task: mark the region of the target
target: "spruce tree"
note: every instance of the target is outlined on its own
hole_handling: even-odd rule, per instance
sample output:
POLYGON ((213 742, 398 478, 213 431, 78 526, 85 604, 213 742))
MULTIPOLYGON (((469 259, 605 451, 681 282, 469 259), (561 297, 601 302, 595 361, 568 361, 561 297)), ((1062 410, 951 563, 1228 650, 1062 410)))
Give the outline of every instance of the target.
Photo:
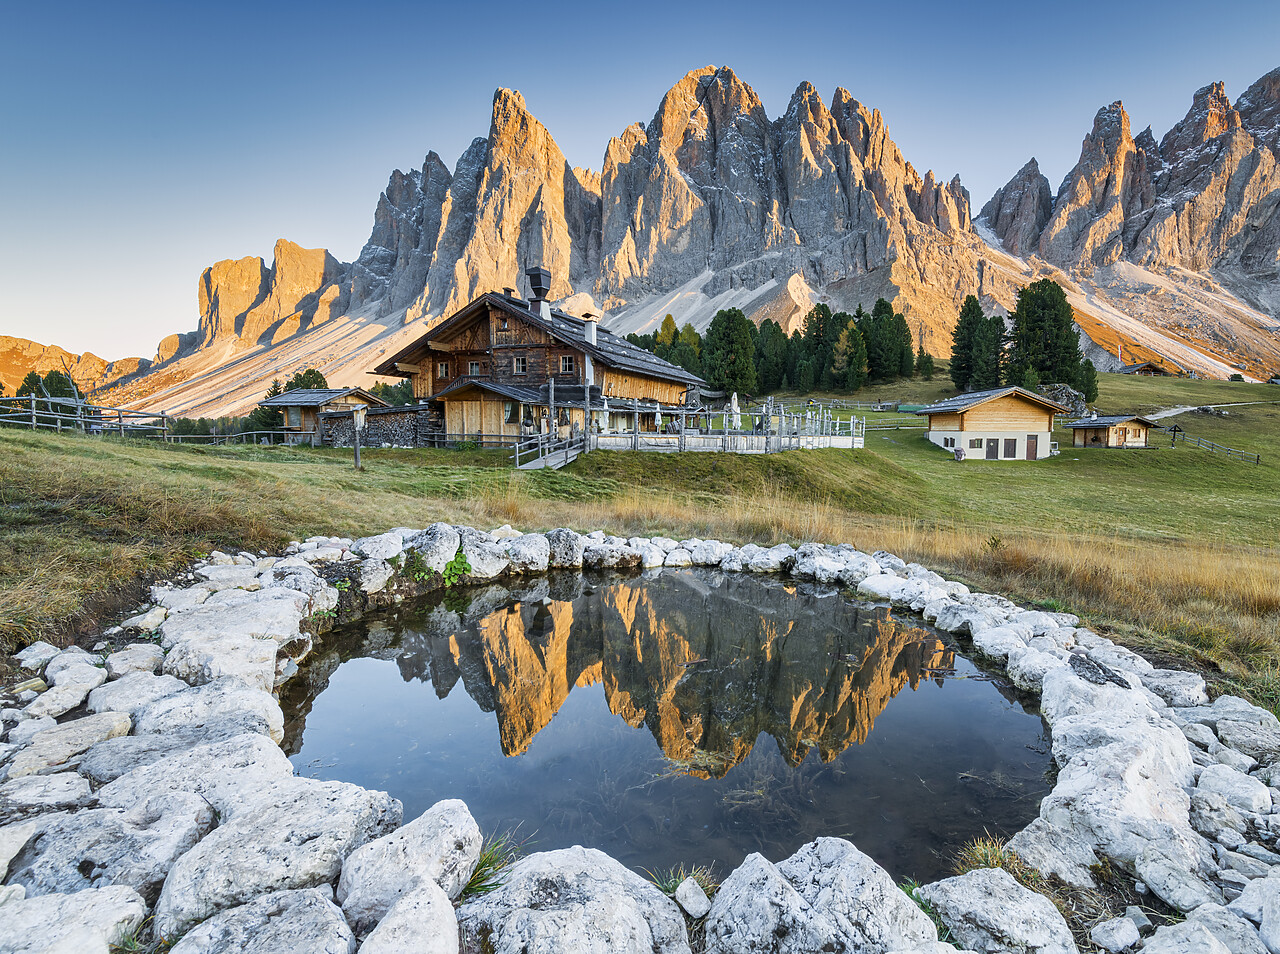
POLYGON ((896 312, 893 317, 893 336, 896 344, 898 365, 897 374, 903 377, 911 377, 915 369, 915 358, 911 333, 904 316, 896 312))
POLYGON ((1079 388, 1087 403, 1092 403, 1096 401, 1098 396, 1098 380, 1096 368, 1091 360, 1086 358, 1081 365, 1079 388))
POLYGON ((729 392, 754 393, 757 388, 755 360, 755 346, 752 324, 739 308, 720 310, 713 319, 703 340, 703 376, 711 387, 729 392))
POLYGON ((1009 356, 1009 381, 1020 381, 1029 369, 1035 371, 1039 380, 1048 383, 1063 383, 1073 386, 1079 381, 1082 358, 1072 310, 1061 287, 1050 279, 1042 279, 1022 289, 1019 293, 1017 305, 1012 315, 1013 323, 1009 356))
POLYGON ((969 387, 973 373, 973 363, 974 341, 980 327, 986 323, 986 317, 979 301, 974 295, 968 295, 962 304, 953 333, 952 347, 949 374, 956 388, 963 391, 969 387))
POLYGON ((850 317, 842 331, 840 331, 833 349, 832 368, 841 386, 849 392, 858 391, 866 380, 867 368, 866 349, 856 324, 850 317))
POLYGON ((867 353, 868 377, 876 380, 889 380, 899 375, 901 363, 899 343, 896 339, 892 306, 884 298, 877 300, 870 315, 863 317, 858 329, 862 332, 867 353))
POLYGON ((324 389, 328 387, 327 381, 319 371, 313 368, 307 368, 294 374, 282 387, 285 392, 298 389, 324 389))
POLYGON ((916 369, 924 381, 930 381, 934 373, 934 361, 932 355, 924 350, 923 345, 921 345, 916 357, 916 369))
POLYGON ((970 342, 970 389, 978 391, 991 389, 1001 386, 1002 358, 1004 335, 1004 319, 999 313, 984 317, 982 321, 975 325, 973 335, 970 342))

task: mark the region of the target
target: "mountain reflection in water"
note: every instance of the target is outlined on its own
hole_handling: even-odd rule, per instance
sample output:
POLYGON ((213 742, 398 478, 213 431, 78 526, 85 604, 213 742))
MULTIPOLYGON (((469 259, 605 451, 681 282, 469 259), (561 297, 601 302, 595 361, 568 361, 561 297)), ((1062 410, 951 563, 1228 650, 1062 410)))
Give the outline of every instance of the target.
POLYGON ((404 801, 408 820, 442 797, 463 797, 485 831, 519 826, 542 849, 577 843, 603 848, 626 863, 650 868, 715 861, 722 876, 752 849, 777 859, 819 834, 848 836, 896 874, 923 877, 946 873, 948 851, 985 830, 1011 832, 1035 817, 1049 760, 1043 726, 934 634, 844 598, 746 575, 686 570, 591 582, 576 574, 480 589, 333 634, 284 691, 287 745, 299 772, 384 788, 404 801))

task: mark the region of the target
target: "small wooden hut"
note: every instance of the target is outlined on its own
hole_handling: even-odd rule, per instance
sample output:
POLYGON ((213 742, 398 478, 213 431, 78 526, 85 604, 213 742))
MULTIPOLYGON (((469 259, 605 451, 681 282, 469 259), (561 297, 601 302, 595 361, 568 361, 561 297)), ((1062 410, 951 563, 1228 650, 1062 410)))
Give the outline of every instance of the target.
POLYGON ((259 406, 281 410, 283 417, 282 429, 289 433, 291 442, 310 441, 317 445, 321 438, 319 415, 324 413, 349 411, 359 406, 382 408, 389 404, 366 390, 356 387, 334 389, 295 389, 260 401, 259 406))
POLYGON ((1151 429, 1161 427, 1158 423, 1136 415, 1099 416, 1095 414, 1066 424, 1073 431, 1073 447, 1087 447, 1144 448, 1148 446, 1148 437, 1151 429))

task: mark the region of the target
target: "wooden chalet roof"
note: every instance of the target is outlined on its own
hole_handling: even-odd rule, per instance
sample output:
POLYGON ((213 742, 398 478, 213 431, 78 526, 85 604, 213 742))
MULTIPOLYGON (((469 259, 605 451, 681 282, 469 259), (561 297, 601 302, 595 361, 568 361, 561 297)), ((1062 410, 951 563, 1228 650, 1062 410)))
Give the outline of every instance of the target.
POLYGON ((1137 373, 1146 368, 1149 368, 1161 374, 1172 376, 1176 373, 1165 366, 1154 361, 1147 360, 1124 366, 1119 369, 1119 373, 1128 374, 1132 374, 1137 373))
POLYGON ((1152 427, 1162 427, 1158 422, 1136 415, 1112 415, 1083 418, 1070 422, 1065 426, 1074 428, 1108 427, 1135 421, 1145 426, 1152 427))
POLYGON ((485 293, 429 330, 405 348, 380 363, 371 372, 378 375, 405 376, 404 372, 398 370, 395 365, 422 351, 431 340, 444 334, 474 316, 482 306, 494 306, 542 330, 553 338, 590 356, 601 365, 692 386, 703 386, 707 382, 676 365, 672 364, 610 332, 597 326, 595 345, 586 341, 586 322, 553 308, 548 319, 529 308, 529 303, 521 299, 496 293, 485 293))
POLYGON ((1020 387, 1013 386, 958 395, 919 409, 914 413, 921 415, 952 413, 960 413, 993 400, 1006 396, 1016 396, 1039 404, 1056 412, 1066 412, 1071 409, 1020 387))
POLYGON ((375 407, 386 407, 389 403, 359 387, 335 389, 294 389, 258 402, 260 406, 290 406, 319 407, 350 395, 355 394, 375 407))

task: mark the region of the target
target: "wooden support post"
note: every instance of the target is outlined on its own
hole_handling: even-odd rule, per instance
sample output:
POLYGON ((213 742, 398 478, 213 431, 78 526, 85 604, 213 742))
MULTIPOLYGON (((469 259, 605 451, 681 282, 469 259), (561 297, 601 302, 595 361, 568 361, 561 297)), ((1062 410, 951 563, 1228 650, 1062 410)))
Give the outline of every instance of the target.
POLYGON ((632 399, 633 409, 632 450, 638 451, 640 446, 639 435, 639 406, 638 399, 632 399))
POLYGON ((553 439, 558 438, 558 424, 555 411, 554 393, 555 387, 555 378, 551 377, 548 384, 549 392, 549 424, 548 429, 550 434, 554 435, 553 439))

